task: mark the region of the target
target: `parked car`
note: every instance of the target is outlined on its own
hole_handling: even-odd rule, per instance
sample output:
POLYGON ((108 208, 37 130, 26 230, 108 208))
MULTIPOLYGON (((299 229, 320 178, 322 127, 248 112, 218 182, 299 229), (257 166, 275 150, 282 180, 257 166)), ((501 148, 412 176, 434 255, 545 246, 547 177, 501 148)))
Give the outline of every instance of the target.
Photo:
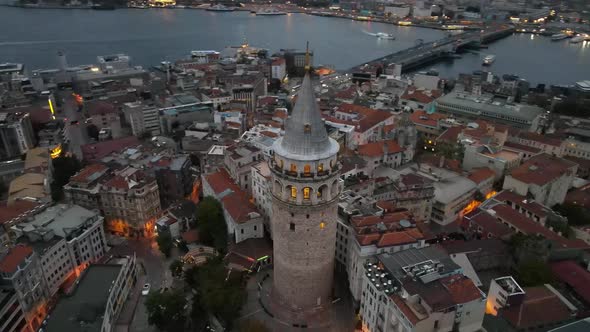
POLYGON ((148 295, 151 287, 149 283, 145 283, 143 286, 142 293, 143 296, 148 295))

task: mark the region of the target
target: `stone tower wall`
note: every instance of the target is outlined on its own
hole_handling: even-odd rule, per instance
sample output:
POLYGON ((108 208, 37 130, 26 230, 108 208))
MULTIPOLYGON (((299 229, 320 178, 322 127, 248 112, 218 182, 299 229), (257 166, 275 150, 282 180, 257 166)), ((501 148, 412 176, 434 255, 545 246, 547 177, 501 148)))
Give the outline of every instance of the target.
POLYGON ((334 259, 336 238, 337 198, 323 204, 310 206, 290 204, 273 197, 273 218, 272 223, 274 247, 273 259, 274 265, 274 286, 273 291, 279 300, 286 306, 294 310, 303 308, 308 309, 320 305, 324 305, 331 301, 334 259))

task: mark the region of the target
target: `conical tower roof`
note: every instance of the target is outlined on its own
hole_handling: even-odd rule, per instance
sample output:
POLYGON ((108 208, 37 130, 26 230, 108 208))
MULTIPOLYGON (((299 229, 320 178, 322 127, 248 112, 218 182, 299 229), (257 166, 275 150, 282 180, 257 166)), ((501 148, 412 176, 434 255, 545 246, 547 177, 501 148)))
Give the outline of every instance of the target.
POLYGON ((313 156, 322 156, 329 152, 333 149, 329 138, 314 94, 312 82, 309 73, 306 73, 297 96, 297 100, 290 117, 286 120, 285 129, 285 134, 280 144, 281 150, 291 155, 306 156, 308 160, 313 156))

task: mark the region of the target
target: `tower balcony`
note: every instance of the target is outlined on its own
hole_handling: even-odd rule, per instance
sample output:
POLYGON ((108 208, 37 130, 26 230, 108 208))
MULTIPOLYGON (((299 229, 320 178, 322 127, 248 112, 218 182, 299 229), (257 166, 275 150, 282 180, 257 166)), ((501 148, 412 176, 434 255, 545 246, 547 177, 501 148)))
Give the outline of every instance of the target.
POLYGON ((280 176, 286 176, 291 179, 295 180, 298 179, 306 181, 307 180, 323 180, 331 177, 338 173, 341 168, 341 163, 337 163, 330 169, 326 169, 322 171, 312 172, 296 171, 292 171, 286 168, 282 168, 275 162, 271 159, 271 170, 276 174, 280 176))

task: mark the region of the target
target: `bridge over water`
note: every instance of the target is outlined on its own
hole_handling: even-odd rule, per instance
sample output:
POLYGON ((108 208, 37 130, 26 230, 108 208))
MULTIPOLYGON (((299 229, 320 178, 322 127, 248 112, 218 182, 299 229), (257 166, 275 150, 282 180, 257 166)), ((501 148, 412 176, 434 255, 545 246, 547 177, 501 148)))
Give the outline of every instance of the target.
POLYGON ((511 35, 514 31, 513 27, 504 26, 497 28, 490 28, 485 30, 467 31, 428 43, 420 43, 410 48, 402 50, 392 54, 381 57, 352 68, 352 72, 364 71, 364 69, 380 66, 384 68, 391 67, 393 75, 400 75, 404 72, 441 59, 453 54, 462 48, 472 45, 478 46, 482 44, 489 43, 498 39, 511 35))

